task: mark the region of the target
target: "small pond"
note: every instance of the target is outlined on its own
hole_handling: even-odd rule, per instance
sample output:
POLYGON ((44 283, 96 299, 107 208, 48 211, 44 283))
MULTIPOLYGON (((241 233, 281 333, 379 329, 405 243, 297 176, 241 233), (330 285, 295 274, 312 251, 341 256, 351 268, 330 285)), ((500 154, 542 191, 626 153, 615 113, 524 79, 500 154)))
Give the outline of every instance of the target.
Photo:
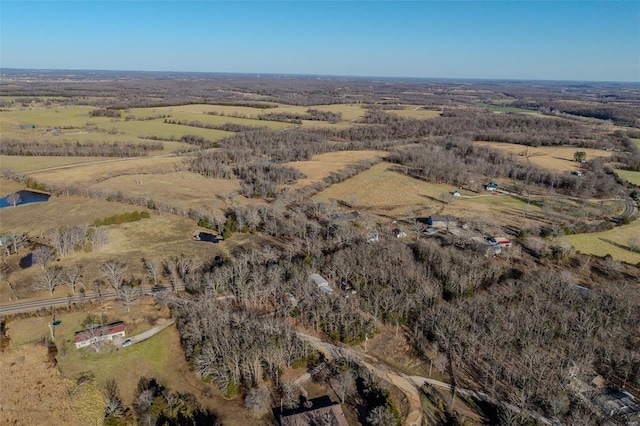
POLYGON ((36 125, 26 124, 24 125, 22 125, 14 126, 15 129, 34 129, 38 127, 36 125))
MULTIPOLYGON (((36 192, 25 190, 21 190, 17 192, 20 198, 16 205, 48 201, 51 195, 49 194, 36 192)), ((0 208, 6 207, 13 206, 13 204, 9 199, 12 194, 7 194, 4 198, 0 199, 0 208)))

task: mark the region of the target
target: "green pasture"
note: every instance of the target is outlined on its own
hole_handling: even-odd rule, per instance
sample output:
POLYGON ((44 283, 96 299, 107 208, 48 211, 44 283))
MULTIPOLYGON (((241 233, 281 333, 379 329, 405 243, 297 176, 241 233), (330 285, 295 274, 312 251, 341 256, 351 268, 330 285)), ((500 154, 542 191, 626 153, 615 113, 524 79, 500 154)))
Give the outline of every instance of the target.
POLYGON ((640 139, 636 138, 632 138, 630 139, 640 147, 640 139))
POLYGON ((584 234, 579 234, 564 236, 563 239, 572 245, 578 250, 583 253, 599 256, 611 255, 613 259, 633 264, 640 263, 640 252, 632 251, 632 238, 640 236, 640 220, 636 220, 630 224, 619 226, 608 231, 584 234))
POLYGON ((105 117, 90 117, 89 112, 96 108, 90 107, 53 107, 49 108, 44 108, 4 111, 0 115, 0 131, 4 137, 29 136, 42 133, 48 128, 59 127, 76 127, 81 128, 86 126, 90 123, 96 124, 110 121, 112 119, 105 117), (37 127, 33 129, 18 129, 17 126, 23 126, 29 124, 37 127))
POLYGON ((623 179, 635 185, 640 186, 640 172, 631 171, 623 170, 616 170, 616 174, 619 176, 623 179))

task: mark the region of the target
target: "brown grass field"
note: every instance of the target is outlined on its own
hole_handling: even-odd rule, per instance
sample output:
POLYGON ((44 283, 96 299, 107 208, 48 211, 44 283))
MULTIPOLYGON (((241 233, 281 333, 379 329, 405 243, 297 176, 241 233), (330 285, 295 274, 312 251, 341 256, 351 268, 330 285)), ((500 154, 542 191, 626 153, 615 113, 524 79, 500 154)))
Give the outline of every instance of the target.
POLYGON ((512 197, 481 195, 462 190, 462 194, 473 198, 456 199, 447 204, 440 200, 443 194, 449 194, 459 188, 448 185, 425 182, 406 175, 395 165, 383 162, 343 182, 335 184, 318 194, 316 198, 320 200, 338 200, 386 217, 402 217, 410 211, 417 215, 427 216, 433 214, 450 214, 460 217, 472 218, 479 215, 484 216, 491 215, 495 218, 495 213, 505 213, 500 218, 500 222, 510 222, 514 214, 518 216, 517 221, 522 222, 523 209, 528 208, 531 215, 540 209, 512 197))
POLYGON ((391 110, 390 113, 395 114, 399 116, 404 118, 421 119, 425 119, 434 118, 439 116, 443 113, 441 111, 431 110, 427 110, 420 107, 409 106, 402 110, 391 110))
POLYGON ((371 160, 377 158, 381 158, 388 154, 386 151, 366 150, 368 151, 341 151, 325 153, 316 155, 307 161, 299 161, 287 163, 287 165, 293 167, 306 175, 307 177, 299 180, 296 184, 291 187, 295 188, 302 187, 320 181, 334 172, 338 172, 351 164, 355 164, 363 160, 371 160))
POLYGON ((198 174, 187 172, 175 172, 159 174, 142 174, 124 175, 110 178, 90 186, 96 189, 108 189, 114 191, 121 190, 128 195, 141 196, 149 196, 157 200, 161 200, 176 206, 187 208, 212 208, 218 211, 226 207, 223 201, 215 196, 240 190, 240 183, 238 179, 211 179, 198 174), (136 181, 142 183, 137 185, 136 181))
POLYGON ((60 184, 73 183, 85 185, 89 185, 115 176, 166 172, 175 170, 176 165, 181 165, 183 161, 182 157, 168 156, 163 157, 147 157, 127 159, 114 159, 111 161, 97 158, 94 163, 87 163, 69 167, 52 170, 38 171, 30 173, 30 176, 39 181, 47 183, 60 184))
POLYGON ((85 425, 100 424, 104 418, 102 396, 96 387, 89 384, 80 386, 76 385, 74 381, 63 377, 54 363, 49 360, 47 347, 39 344, 32 344, 8 349, 0 356, 0 370, 3 376, 0 391, 0 424, 7 425, 85 425))
MULTIPOLYGON (((14 156, 0 155, 0 167, 4 169, 9 169, 14 171, 25 172, 47 168, 64 166, 98 161, 101 159, 94 157, 80 157, 36 156, 14 156)), ((108 161, 113 159, 104 159, 108 161)))
POLYGON ((478 141, 473 143, 483 146, 486 146, 503 151, 503 152, 520 156, 520 161, 527 161, 540 167, 556 171, 572 171, 581 169, 581 164, 573 160, 573 156, 576 151, 586 151, 588 161, 594 158, 606 158, 611 156, 610 152, 596 149, 569 147, 527 147, 522 145, 506 143, 478 141))
MULTIPOLYGON (((230 240, 213 243, 193 240, 193 234, 200 229, 189 219, 167 214, 162 216, 154 215, 149 219, 117 225, 110 225, 109 230, 110 241, 103 251, 92 252, 88 244, 85 251, 77 251, 51 264, 67 267, 77 263, 84 266, 84 282, 88 290, 92 292, 92 284, 95 279, 102 278, 101 265, 110 260, 119 261, 127 264, 127 276, 145 277, 141 261, 142 257, 158 262, 180 254, 203 261, 209 261, 217 255, 227 256, 230 250, 251 237, 236 233, 230 240)), ((22 270, 16 266, 10 276, 15 295, 22 299, 35 297, 43 299, 51 297, 63 297, 69 293, 68 287, 61 287, 55 290, 52 296, 46 291, 33 292, 31 286, 41 272, 41 268, 37 264, 22 270)), ((4 287, 0 295, 8 299, 12 294, 4 287)), ((124 211, 134 211, 133 206, 125 206, 124 211)), ((90 221, 75 221, 79 224, 90 224, 90 221)), ((50 228, 42 227, 41 230, 45 231, 50 228)), ((38 231, 30 234, 40 235, 38 231)), ((94 218, 102 215, 97 214, 94 218)))

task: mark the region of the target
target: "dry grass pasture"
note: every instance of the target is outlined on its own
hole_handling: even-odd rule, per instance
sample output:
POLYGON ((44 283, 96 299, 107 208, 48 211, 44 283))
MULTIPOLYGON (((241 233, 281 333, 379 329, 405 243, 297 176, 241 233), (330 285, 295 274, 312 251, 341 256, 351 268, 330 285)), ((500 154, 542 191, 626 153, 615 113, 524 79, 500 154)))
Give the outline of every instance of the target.
POLYGON ((96 189, 107 189, 113 191, 120 190, 129 195, 138 196, 147 196, 184 208, 200 208, 204 207, 218 209, 224 209, 226 204, 216 196, 222 194, 241 190, 239 179, 211 179, 198 174, 187 172, 174 172, 159 174, 143 174, 123 175, 110 178, 90 186, 96 189))
POLYGON ((634 252, 630 248, 632 238, 640 238, 640 220, 636 220, 630 224, 617 227, 609 231, 585 234, 570 235, 563 237, 565 241, 572 245, 578 250, 583 253, 599 256, 611 255, 613 259, 633 264, 640 263, 640 252, 634 252))
POLYGON ((441 111, 431 110, 424 109, 420 107, 409 106, 402 110, 393 110, 389 112, 404 118, 419 119, 425 119, 434 118, 439 116, 443 113, 441 111))
POLYGON ((104 404, 97 389, 78 389, 74 382, 63 377, 54 363, 50 361, 47 347, 39 344, 32 344, 8 349, 0 356, 0 370, 3 376, 0 391, 0 424, 9 425, 81 425, 96 424, 104 419, 104 404), (81 415, 75 409, 83 405, 85 410, 81 415), (89 399, 93 404, 84 406, 89 399))
POLYGON ((364 160, 369 161, 377 158, 381 158, 388 154, 386 151, 367 150, 368 151, 343 151, 331 152, 315 155, 309 161, 298 161, 287 163, 287 165, 293 167, 306 175, 305 179, 299 179, 297 183, 291 187, 297 188, 305 186, 319 181, 333 173, 342 170, 348 165, 357 163, 364 160))
MULTIPOLYGON (((166 214, 161 216, 154 215, 149 219, 117 225, 108 226, 110 241, 102 251, 92 252, 88 244, 85 251, 77 251, 52 263, 66 268, 77 263, 84 267, 84 284, 88 291, 93 292, 92 282, 96 279, 102 278, 101 266, 109 260, 124 262, 127 266, 127 277, 145 277, 141 261, 142 257, 158 262, 178 254, 208 262, 217 255, 228 256, 230 250, 248 238, 241 234, 237 234, 228 241, 222 241, 215 243, 193 240, 193 233, 200 230, 191 220, 173 215, 166 214)), ((70 291, 68 287, 58 287, 52 296, 46 291, 33 291, 31 287, 42 270, 37 264, 21 270, 16 266, 11 274, 13 293, 7 288, 3 288, 0 296, 11 298, 14 294, 21 299, 30 298, 46 299, 50 297, 65 297, 70 291)), ((125 211, 134 211, 133 206, 126 205, 125 211)), ((106 214, 97 214, 94 218, 106 216, 106 214)), ((89 224, 91 221, 77 222, 79 224, 89 224)), ((38 231, 30 234, 39 235, 38 231)), ((161 279, 164 284, 169 284, 161 279)))
POLYGON ((494 148, 509 154, 520 156, 520 161, 528 161, 533 164, 540 167, 560 172, 565 171, 572 171, 581 169, 581 163, 574 161, 574 153, 577 151, 585 151, 587 155, 587 160, 591 160, 595 158, 607 158, 611 156, 610 152, 602 150, 586 148, 568 147, 558 147, 554 146, 546 147, 528 147, 523 145, 507 143, 495 142, 478 141, 473 144, 494 148))
POLYGON ((90 185, 116 176, 153 173, 162 173, 175 170, 176 166, 180 166, 183 162, 183 158, 172 156, 165 156, 161 157, 146 157, 126 159, 115 159, 111 160, 97 159, 93 162, 89 163, 81 164, 54 170, 46 170, 32 173, 29 175, 38 181, 55 184, 67 184, 72 183, 84 185, 90 185))
MULTIPOLYGON (((71 157, 49 156, 16 156, 0 155, 0 167, 21 172, 26 172, 48 168, 65 166, 91 162, 100 161, 94 157, 71 157)), ((113 161, 112 159, 104 161, 113 161)))
POLYGON ((625 170, 616 170, 616 174, 620 176, 623 179, 635 185, 640 186, 640 172, 629 171, 625 170))
POLYGON ((424 216, 435 214, 448 214, 464 218, 490 217, 495 224, 514 226, 521 226, 528 221, 541 216, 541 209, 533 204, 528 204, 525 200, 505 195, 476 194, 465 190, 460 190, 464 198, 450 199, 449 203, 442 202, 443 194, 449 194, 460 189, 450 185, 425 182, 406 175, 395 165, 383 162, 343 182, 335 184, 318 194, 315 198, 323 201, 338 200, 386 217, 402 217, 410 211, 414 214, 424 216))

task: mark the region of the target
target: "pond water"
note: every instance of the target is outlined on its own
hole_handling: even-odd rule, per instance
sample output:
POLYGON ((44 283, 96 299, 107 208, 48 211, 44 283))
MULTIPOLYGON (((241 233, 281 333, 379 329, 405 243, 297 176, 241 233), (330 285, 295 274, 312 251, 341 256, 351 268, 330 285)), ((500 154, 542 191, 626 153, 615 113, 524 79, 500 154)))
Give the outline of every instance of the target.
POLYGON ((24 125, 19 125, 14 127, 14 128, 19 129, 34 129, 38 127, 36 125, 26 124, 24 125))
MULTIPOLYGON (((17 205, 39 202, 43 202, 48 201, 51 195, 49 194, 34 192, 26 190, 21 190, 16 193, 20 196, 20 200, 17 205)), ((7 194, 4 198, 0 199, 0 208, 8 207, 14 204, 8 200, 11 194, 7 194)))

